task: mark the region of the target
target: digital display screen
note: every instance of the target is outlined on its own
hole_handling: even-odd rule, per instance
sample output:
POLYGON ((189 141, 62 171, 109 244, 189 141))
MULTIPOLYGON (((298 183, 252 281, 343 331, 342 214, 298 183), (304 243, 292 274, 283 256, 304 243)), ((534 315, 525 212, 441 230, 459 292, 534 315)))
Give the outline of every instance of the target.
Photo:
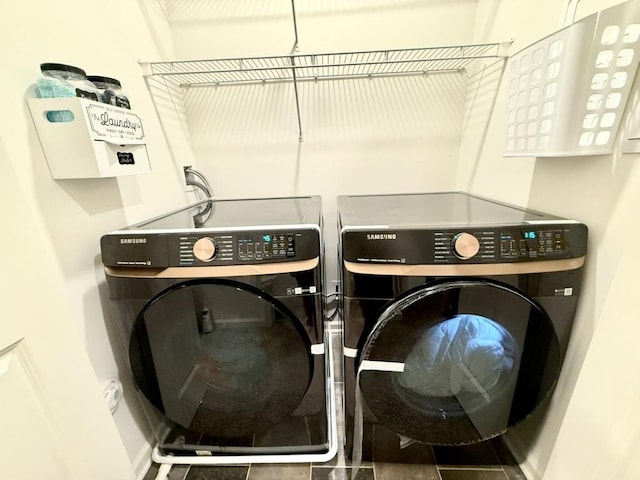
POLYGON ((525 240, 526 239, 535 240, 537 237, 536 232, 534 231, 526 231, 524 232, 523 232, 525 240))

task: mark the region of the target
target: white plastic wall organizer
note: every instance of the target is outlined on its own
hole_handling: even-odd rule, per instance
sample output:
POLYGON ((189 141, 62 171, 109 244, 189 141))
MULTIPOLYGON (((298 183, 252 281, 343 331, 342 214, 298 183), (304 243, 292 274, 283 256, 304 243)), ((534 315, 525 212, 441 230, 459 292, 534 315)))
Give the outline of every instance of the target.
POLYGON ((640 50, 640 9, 635 2, 627 2, 584 18, 527 47, 513 56, 509 65, 510 79, 508 94, 507 143, 505 156, 568 156, 606 154, 611 152, 637 69, 640 50))
POLYGON ((146 147, 144 130, 140 116, 134 111, 85 99, 74 98, 32 98, 27 101, 42 148, 53 179, 100 178, 150 173, 151 169, 146 147))

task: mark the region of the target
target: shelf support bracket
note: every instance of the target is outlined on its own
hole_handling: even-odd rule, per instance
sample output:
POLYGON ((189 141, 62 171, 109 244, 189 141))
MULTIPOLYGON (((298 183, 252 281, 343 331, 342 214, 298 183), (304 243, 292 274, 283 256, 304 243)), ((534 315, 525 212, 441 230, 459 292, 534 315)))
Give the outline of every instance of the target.
POLYGON ((298 88, 297 81, 297 77, 295 61, 295 57, 291 55, 290 60, 292 68, 293 85, 295 98, 297 118, 299 135, 299 142, 303 142, 303 135, 302 130, 300 109, 298 88))
POLYGON ((295 0, 291 0, 292 12, 292 16, 294 32, 294 44, 292 52, 297 52, 299 48, 299 41, 298 37, 297 20, 295 6, 295 0))

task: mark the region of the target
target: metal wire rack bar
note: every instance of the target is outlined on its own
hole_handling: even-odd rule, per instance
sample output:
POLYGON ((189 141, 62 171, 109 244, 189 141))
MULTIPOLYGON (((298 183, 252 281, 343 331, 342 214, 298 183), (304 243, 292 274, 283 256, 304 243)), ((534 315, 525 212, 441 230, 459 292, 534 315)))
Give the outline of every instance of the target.
POLYGON ((435 72, 464 70, 474 61, 480 59, 502 58, 506 56, 503 52, 503 43, 405 49, 313 54, 297 54, 277 56, 157 62, 148 62, 147 75, 164 77, 173 83, 185 87, 203 85, 229 85, 261 82, 314 80, 413 74, 435 72))
POLYGON ((507 59, 509 43, 488 43, 483 44, 383 50, 342 52, 338 53, 294 54, 278 56, 271 56, 159 62, 140 62, 146 79, 157 78, 171 88, 209 87, 214 86, 288 82, 293 82, 300 142, 303 137, 297 83, 311 81, 415 75, 464 71, 476 60, 507 59))

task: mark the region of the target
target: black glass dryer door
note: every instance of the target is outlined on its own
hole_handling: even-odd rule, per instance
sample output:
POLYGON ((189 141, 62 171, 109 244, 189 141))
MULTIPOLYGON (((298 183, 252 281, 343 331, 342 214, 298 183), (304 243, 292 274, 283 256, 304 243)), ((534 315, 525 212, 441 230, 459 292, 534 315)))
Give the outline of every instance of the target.
POLYGON ((165 290, 149 302, 138 316, 130 343, 130 360, 135 381, 148 400, 171 421, 187 429, 217 438, 237 438, 261 432, 276 424, 295 410, 309 387, 313 367, 308 336, 292 312, 278 300, 256 288, 230 280, 205 279, 185 282, 165 290))
POLYGON ((358 360, 359 382, 364 403, 377 420, 398 434, 421 442, 445 445, 469 444, 497 436, 527 417, 553 390, 560 368, 559 344, 550 319, 537 304, 512 287, 486 280, 450 280, 425 286, 400 298, 384 310, 360 351, 358 360))

